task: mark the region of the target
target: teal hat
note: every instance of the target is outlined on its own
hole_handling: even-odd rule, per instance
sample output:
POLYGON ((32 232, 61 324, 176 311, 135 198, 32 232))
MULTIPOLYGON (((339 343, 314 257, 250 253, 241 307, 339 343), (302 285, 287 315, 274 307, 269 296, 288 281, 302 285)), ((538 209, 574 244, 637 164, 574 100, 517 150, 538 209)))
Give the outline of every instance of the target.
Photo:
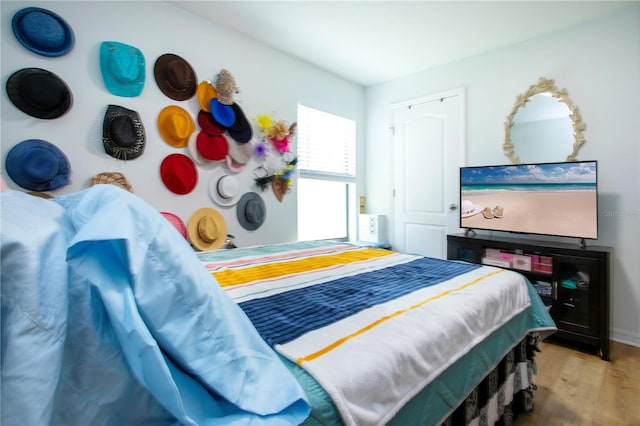
POLYGON ((28 7, 20 10, 12 17, 12 29, 16 38, 24 47, 33 52, 40 55, 50 57, 57 57, 65 55, 72 50, 75 42, 74 34, 71 28, 65 20, 55 13, 46 9, 35 7, 28 7))
POLYGON ((145 60, 141 51, 133 46, 113 41, 104 41, 100 47, 100 63, 101 71, 104 83, 109 92, 115 95, 125 97, 136 97, 142 92, 145 81, 145 60))
POLYGON ((69 162, 66 156, 55 144, 39 139, 29 139, 21 142, 14 146, 7 154, 5 162, 5 168, 7 173, 16 184, 28 190, 35 191, 51 191, 69 184, 69 176, 71 172, 69 162))

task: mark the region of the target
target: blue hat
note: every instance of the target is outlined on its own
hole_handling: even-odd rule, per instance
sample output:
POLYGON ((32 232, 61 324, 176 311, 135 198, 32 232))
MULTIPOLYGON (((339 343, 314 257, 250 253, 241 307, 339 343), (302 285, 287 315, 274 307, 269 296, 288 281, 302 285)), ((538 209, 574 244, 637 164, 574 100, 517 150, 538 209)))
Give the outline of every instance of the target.
POLYGON ((69 184, 70 166, 67 158, 61 150, 53 144, 43 140, 35 139, 29 139, 21 142, 14 146, 6 155, 5 166, 7 173, 16 184, 28 190, 35 191, 51 191, 69 184))
POLYGON ((216 98, 212 98, 210 102, 210 108, 211 114, 216 122, 224 127, 228 127, 234 124, 236 119, 235 113, 231 105, 227 105, 223 104, 216 98))
POLYGON ((19 10, 14 16, 12 20, 12 29, 17 40, 25 47, 29 50, 42 56, 53 57, 63 56, 73 49, 75 40, 73 32, 71 28, 63 18, 56 14, 46 9, 35 7, 30 7, 19 10))
POLYGON ((125 97, 136 97, 142 92, 145 81, 145 60, 141 51, 135 47, 125 44, 113 41, 106 41, 101 44, 100 51, 100 63, 101 71, 104 83, 109 92, 115 95, 125 97))

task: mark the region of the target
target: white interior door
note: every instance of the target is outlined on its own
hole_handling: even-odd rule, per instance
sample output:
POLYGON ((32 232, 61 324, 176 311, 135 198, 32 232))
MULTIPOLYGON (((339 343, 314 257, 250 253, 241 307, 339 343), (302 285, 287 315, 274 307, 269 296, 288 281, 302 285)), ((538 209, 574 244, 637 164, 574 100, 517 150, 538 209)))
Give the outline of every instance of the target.
POLYGON ((393 105, 394 159, 394 228, 393 245, 395 250, 439 258, 446 258, 446 235, 459 229, 458 209, 459 197, 459 167, 464 164, 464 89, 443 93, 393 105))

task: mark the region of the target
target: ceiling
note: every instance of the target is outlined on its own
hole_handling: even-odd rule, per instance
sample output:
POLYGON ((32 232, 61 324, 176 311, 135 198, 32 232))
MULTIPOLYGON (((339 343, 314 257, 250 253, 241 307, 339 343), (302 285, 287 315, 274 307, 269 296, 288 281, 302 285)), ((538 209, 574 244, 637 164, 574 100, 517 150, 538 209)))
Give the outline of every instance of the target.
POLYGON ((178 1, 170 3, 244 35, 364 86, 382 83, 423 70, 564 29, 609 14, 639 2, 621 1, 305 1, 178 1))

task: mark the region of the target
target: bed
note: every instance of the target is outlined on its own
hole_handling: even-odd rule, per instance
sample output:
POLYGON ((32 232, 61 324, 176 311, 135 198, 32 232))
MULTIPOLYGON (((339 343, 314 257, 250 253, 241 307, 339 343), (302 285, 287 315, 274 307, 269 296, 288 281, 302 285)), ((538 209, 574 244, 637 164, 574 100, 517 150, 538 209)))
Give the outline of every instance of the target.
POLYGON ((508 423, 512 412, 531 407, 532 369, 536 336, 553 332, 556 328, 534 290, 520 274, 496 268, 422 257, 328 241, 301 242, 194 254, 188 243, 159 212, 134 195, 111 185, 97 185, 89 189, 48 200, 14 191, 2 192, 2 424, 23 424, 292 425, 445 424, 508 423))
POLYGON ((439 424, 448 422, 468 424, 477 421, 493 423, 506 413, 510 419, 515 393, 519 409, 531 409, 532 355, 536 342, 534 332, 550 333, 555 327, 537 294, 522 275, 494 267, 442 260, 331 241, 310 241, 197 254, 199 258, 230 297, 243 309, 266 342, 278 353, 306 390, 312 401, 312 412, 305 425, 439 424))

